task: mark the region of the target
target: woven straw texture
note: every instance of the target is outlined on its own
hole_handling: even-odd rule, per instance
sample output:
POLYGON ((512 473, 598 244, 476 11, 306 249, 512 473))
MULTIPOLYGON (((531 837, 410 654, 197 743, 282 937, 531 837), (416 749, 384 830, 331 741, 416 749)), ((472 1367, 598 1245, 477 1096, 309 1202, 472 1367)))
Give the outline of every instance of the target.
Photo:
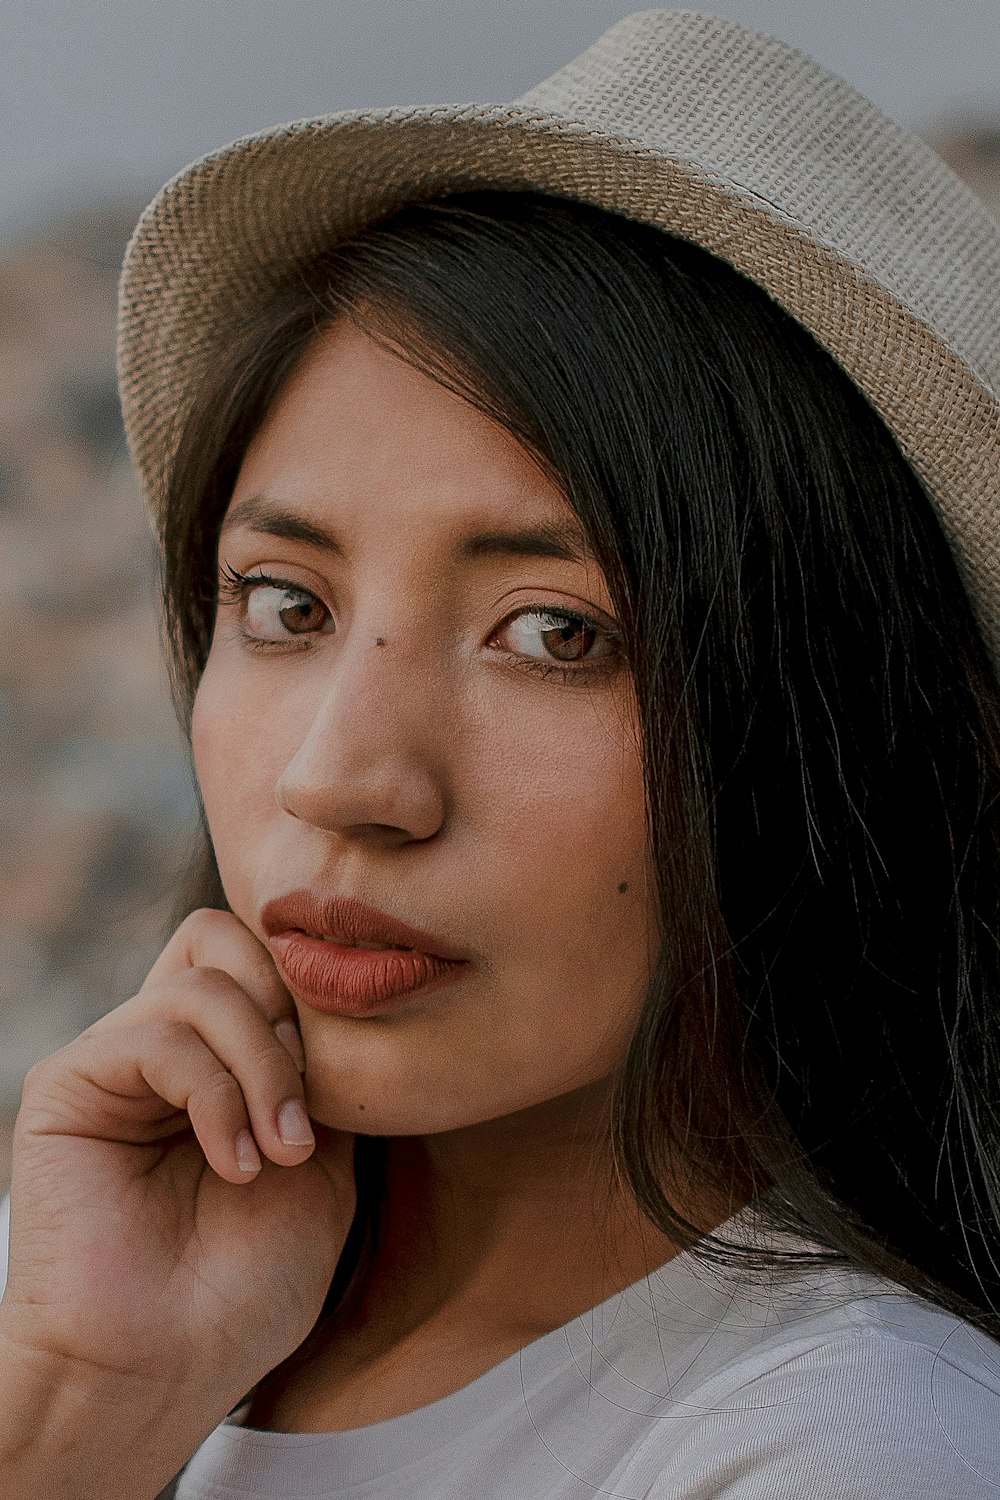
POLYGON ((345 111, 266 130, 204 157, 169 182, 142 216, 127 253, 120 289, 119 376, 128 441, 155 521, 162 525, 164 480, 178 432, 206 370, 248 308, 272 297, 302 262, 406 200, 474 187, 538 190, 577 198, 686 236, 714 252, 760 284, 829 350, 879 411, 938 506, 996 661, 1000 661, 1000 224, 922 141, 893 124, 846 84, 789 46, 709 14, 651 9, 624 18, 577 58, 511 104, 462 104, 345 111))

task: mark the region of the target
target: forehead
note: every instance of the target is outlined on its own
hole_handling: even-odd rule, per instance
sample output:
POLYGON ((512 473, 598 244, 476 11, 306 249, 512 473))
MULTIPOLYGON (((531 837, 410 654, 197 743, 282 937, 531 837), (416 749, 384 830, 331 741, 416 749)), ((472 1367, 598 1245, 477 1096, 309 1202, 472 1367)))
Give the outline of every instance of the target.
POLYGON ((590 553, 583 528, 564 495, 509 432, 453 392, 380 345, 343 317, 312 345, 279 396, 244 457, 223 530, 257 522, 265 509, 285 508, 322 526, 325 520, 343 527, 449 528, 510 526, 543 528, 559 534, 569 548, 581 556, 590 553))

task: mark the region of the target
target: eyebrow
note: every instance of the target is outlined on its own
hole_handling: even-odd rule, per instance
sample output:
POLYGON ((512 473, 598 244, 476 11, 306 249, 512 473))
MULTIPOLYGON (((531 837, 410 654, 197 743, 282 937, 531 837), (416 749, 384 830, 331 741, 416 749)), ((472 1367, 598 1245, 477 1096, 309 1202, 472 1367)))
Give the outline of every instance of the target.
MULTIPOLYGON (((458 557, 465 562, 487 556, 544 557, 582 563, 594 555, 578 525, 553 523, 511 530, 489 530, 464 537, 457 550, 458 557)), ((342 557, 345 549, 332 533, 313 521, 264 496, 248 496, 232 506, 222 526, 222 534, 241 527, 289 541, 302 543, 342 557)))

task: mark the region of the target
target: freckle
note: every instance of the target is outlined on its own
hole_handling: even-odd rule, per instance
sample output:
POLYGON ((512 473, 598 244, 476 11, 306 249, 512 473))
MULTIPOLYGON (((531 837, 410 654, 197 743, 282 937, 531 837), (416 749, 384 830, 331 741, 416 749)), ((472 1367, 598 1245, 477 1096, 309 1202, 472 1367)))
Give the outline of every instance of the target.
POLYGON ((624 894, 628 891, 629 887, 627 882, 622 882, 617 886, 617 890, 619 894, 624 894))
POLYGON ((378 637, 375 641, 376 646, 384 646, 385 642, 383 637, 378 637))
POLYGON ((363 1104, 359 1104, 358 1107, 360 1111, 364 1111, 365 1109, 365 1105, 363 1104))

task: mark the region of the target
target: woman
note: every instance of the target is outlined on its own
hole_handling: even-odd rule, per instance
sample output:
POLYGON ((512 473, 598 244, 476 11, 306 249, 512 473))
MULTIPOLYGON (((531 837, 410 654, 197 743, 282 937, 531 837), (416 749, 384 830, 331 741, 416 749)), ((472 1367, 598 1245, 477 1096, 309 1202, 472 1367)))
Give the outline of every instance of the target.
POLYGON ((1000 232, 932 155, 795 52, 710 16, 644 11, 517 104, 328 117, 239 142, 170 183, 139 225, 123 274, 121 376, 129 438, 163 539, 169 639, 210 837, 197 892, 141 992, 28 1075, 15 1145, 0 1425, 4 1494, 260 1496, 984 1497, 1000 1493, 997 851, 996 320, 1000 232))

